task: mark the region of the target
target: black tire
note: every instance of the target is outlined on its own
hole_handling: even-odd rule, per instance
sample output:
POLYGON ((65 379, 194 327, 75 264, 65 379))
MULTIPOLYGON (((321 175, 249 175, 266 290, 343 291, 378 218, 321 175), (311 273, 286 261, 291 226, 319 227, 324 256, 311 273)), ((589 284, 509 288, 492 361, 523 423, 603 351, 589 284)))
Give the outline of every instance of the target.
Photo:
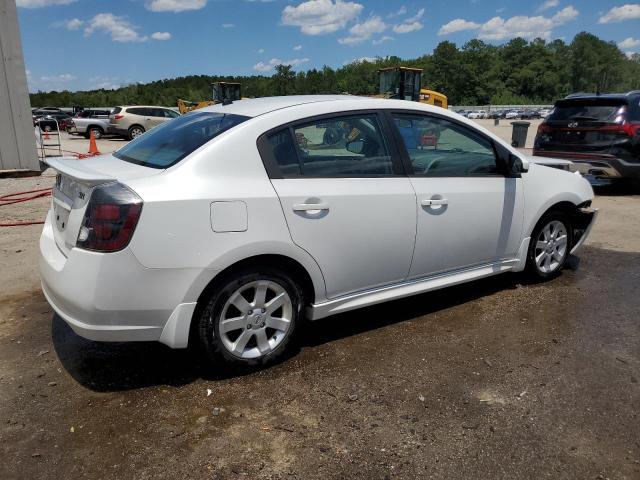
MULTIPOLYGON (((240 370, 264 366, 274 363, 283 357, 297 341, 303 314, 303 299, 302 290, 295 280, 285 273, 269 266, 246 268, 219 280, 210 291, 208 298, 203 299, 202 308, 196 318, 197 324, 197 336, 200 347, 205 358, 214 365, 224 364, 240 370), (247 285, 260 281, 273 282, 282 288, 287 294, 291 302, 291 319, 288 329, 277 345, 269 353, 253 358, 242 358, 236 354, 232 353, 221 335, 220 326, 224 309, 233 294, 247 285)), ((245 333, 243 329, 238 329, 239 336, 245 333)), ((265 331, 269 330, 263 322, 262 326, 265 331)), ((257 348, 257 336, 253 336, 255 342, 257 348)), ((253 326, 259 330, 259 326, 253 326)), ((246 326, 248 330, 252 327, 246 326)), ((251 340, 246 344, 250 345, 251 340)))
POLYGON ((137 131, 141 132, 138 134, 141 134, 145 132, 145 130, 142 126, 138 125, 134 125, 129 128, 128 133, 128 138, 129 140, 133 140, 137 136, 136 131, 137 131))
POLYGON ((86 130, 85 135, 85 136, 88 140, 90 138, 91 132, 92 130, 94 133, 94 138, 97 140, 102 138, 104 134, 104 132, 102 128, 97 126, 91 126, 86 130))
POLYGON ((573 242, 572 233, 573 233, 569 216, 564 212, 555 210, 547 213, 540 219, 532 233, 528 251, 527 258, 526 270, 531 277, 536 280, 548 280, 557 277, 560 273, 566 262, 573 242), (547 271, 536 262, 536 253, 541 254, 542 252, 537 245, 543 230, 553 222, 560 222, 563 226, 566 233, 566 244, 560 260, 552 256, 553 268, 547 271))

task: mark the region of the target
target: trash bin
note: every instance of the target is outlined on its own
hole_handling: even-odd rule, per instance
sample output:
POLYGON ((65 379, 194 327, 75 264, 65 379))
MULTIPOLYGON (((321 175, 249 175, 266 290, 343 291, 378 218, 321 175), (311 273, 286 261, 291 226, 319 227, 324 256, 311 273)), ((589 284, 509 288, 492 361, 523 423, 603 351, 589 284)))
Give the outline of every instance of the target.
POLYGON ((499 118, 494 118, 494 126, 499 126, 499 118))
POLYGON ((520 121, 511 122, 513 127, 512 132, 512 146, 516 148, 524 148, 526 143, 528 129, 530 125, 530 122, 520 121))

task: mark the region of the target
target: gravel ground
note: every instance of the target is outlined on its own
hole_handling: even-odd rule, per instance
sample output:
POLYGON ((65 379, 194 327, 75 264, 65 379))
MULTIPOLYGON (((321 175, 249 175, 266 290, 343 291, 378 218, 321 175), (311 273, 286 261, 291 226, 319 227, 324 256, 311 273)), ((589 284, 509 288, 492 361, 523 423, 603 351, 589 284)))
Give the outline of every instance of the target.
MULTIPOLYGON (((51 310, 39 290, 36 253, 40 226, 0 229, 0 470, 0 479, 67 478, 274 478, 326 479, 331 478, 470 478, 639 479, 640 475, 640 329, 637 318, 640 310, 640 196, 608 187, 594 201, 602 213, 587 244, 560 277, 546 284, 529 284, 521 275, 509 274, 333 317, 309 326, 300 349, 279 365, 241 377, 203 366, 187 351, 173 351, 159 344, 100 344, 79 338, 51 310)), ((49 199, 1 208, 0 219, 43 219, 49 199)), ((0 194, 51 185, 51 174, 38 178, 0 179, 0 194)))

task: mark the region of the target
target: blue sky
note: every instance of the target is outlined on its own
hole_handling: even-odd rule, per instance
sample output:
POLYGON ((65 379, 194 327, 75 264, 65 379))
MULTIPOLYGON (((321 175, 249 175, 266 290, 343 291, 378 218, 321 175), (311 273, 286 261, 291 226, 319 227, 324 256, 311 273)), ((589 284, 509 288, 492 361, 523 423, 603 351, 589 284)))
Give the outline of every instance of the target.
POLYGON ((449 40, 460 45, 473 37, 498 45, 516 36, 571 40, 576 33, 585 30, 617 43, 624 52, 640 52, 640 4, 608 0, 530 0, 433 0, 427 1, 399 0, 22 0, 17 0, 19 20, 28 75, 31 90, 113 88, 125 84, 193 74, 271 74, 276 63, 291 63, 296 70, 328 65, 335 68, 355 59, 392 55, 415 57, 432 50, 440 41, 449 40))

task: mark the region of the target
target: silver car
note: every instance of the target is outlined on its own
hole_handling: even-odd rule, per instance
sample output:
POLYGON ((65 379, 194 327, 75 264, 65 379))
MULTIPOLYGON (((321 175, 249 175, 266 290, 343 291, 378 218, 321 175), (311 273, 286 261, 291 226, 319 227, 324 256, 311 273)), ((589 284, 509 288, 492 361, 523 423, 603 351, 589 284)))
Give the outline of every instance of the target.
POLYGON ((113 109, 109 118, 109 133, 121 135, 131 140, 141 135, 146 131, 161 124, 170 119, 178 117, 180 114, 167 107, 153 106, 118 106, 113 109))

